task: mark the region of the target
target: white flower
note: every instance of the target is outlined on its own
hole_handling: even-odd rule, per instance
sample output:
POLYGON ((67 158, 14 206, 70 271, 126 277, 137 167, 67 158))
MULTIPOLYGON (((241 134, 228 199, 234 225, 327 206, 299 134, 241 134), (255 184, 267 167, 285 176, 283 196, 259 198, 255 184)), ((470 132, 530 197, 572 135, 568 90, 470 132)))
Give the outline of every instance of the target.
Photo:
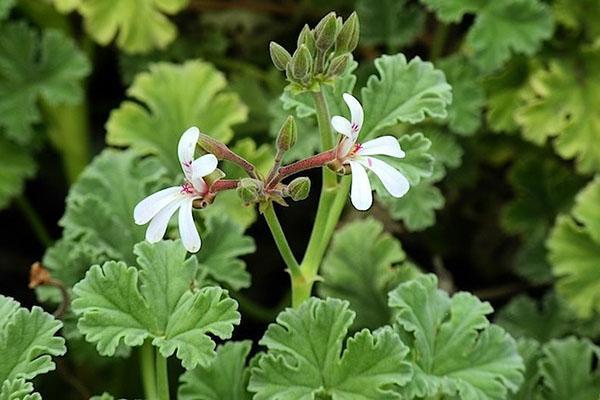
POLYGON ((180 186, 170 187, 157 192, 147 197, 138 203, 134 210, 134 219, 136 224, 143 225, 150 222, 146 234, 146 240, 153 243, 162 239, 166 231, 169 221, 175 212, 179 210, 178 220, 180 236, 184 246, 189 252, 195 253, 201 248, 201 240, 193 220, 192 211, 194 200, 204 198, 209 188, 203 178, 211 173, 217 168, 218 159, 212 154, 204 155, 195 160, 193 158, 200 131, 195 127, 191 127, 182 134, 178 146, 178 154, 185 178, 184 183, 180 186))
POLYGON ((367 210, 372 204, 372 189, 365 168, 371 170, 379 179, 388 192, 394 197, 398 198, 404 196, 409 189, 409 182, 403 174, 387 163, 372 156, 383 155, 398 158, 402 158, 406 155, 401 149, 397 139, 392 136, 383 136, 366 142, 362 144, 356 143, 363 123, 363 109, 359 101, 350 94, 346 93, 342 96, 351 113, 351 122, 340 116, 334 116, 331 121, 333 128, 343 135, 337 147, 337 157, 342 163, 350 166, 352 173, 351 202, 357 210, 367 210))

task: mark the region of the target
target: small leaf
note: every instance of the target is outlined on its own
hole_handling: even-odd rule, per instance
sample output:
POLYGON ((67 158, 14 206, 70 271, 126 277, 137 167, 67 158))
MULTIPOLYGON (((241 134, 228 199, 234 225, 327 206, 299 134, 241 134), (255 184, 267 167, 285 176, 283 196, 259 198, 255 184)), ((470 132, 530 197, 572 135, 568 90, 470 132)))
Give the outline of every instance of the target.
POLYGON ((149 71, 138 74, 127 92, 132 99, 123 102, 119 108, 112 112, 107 123, 107 143, 119 146, 130 146, 140 155, 156 154, 172 174, 180 174, 181 170, 177 156, 177 144, 182 133, 191 126, 196 126, 203 132, 225 143, 233 137, 232 125, 245 121, 247 117, 247 109, 241 102, 237 94, 226 91, 227 83, 224 75, 210 64, 199 61, 189 61, 180 65, 165 63, 152 64, 149 71))
POLYGON ((36 165, 28 150, 11 142, 0 136, 0 209, 7 207, 10 203, 12 199, 22 193, 25 180, 33 176, 36 170, 36 165))
POLYGON ((395 329, 410 348, 409 359, 413 362, 415 373, 413 379, 400 392, 409 398, 415 397, 448 395, 468 399, 505 399, 509 392, 516 392, 523 379, 523 362, 517 351, 515 341, 498 326, 491 325, 485 316, 493 311, 489 303, 481 301, 471 294, 460 292, 450 298, 446 293, 438 289, 436 276, 430 274, 421 276, 398 286, 389 296, 389 305, 397 311, 395 329))
POLYGON ((376 133, 399 122, 416 123, 423 121, 426 116, 437 118, 444 118, 448 115, 446 108, 452 101, 451 87, 446 82, 443 72, 435 69, 432 63, 422 61, 418 56, 408 63, 404 54, 398 54, 394 56, 383 55, 374 62, 380 76, 373 75, 368 79, 366 87, 362 88, 362 98, 364 109, 365 119, 361 135, 363 140, 375 137, 376 133))
POLYGON ((133 267, 128 267, 122 262, 108 261, 102 267, 95 265, 88 272, 85 278, 73 288, 75 298, 72 304, 74 312, 79 315, 78 327, 89 342, 95 343, 100 354, 112 356, 120 343, 131 347, 140 345, 149 337, 163 356, 168 357, 175 353, 187 370, 199 365, 207 366, 215 356, 215 344, 208 333, 223 339, 231 337, 234 324, 238 324, 240 319, 236 302, 228 297, 227 292, 217 287, 206 287, 199 290, 193 288, 197 262, 193 256, 185 260, 186 252, 179 242, 163 241, 152 245, 144 242, 137 245, 134 250, 138 257, 139 270, 133 267))
POLYGON ((33 384, 24 380, 25 379, 19 378, 21 379, 8 380, 4 381, 0 389, 0 400, 43 400, 39 393, 34 392, 33 384))
POLYGON ((478 11, 485 6, 486 2, 483 0, 420 0, 429 8, 436 13, 437 18, 444 22, 459 22, 466 13, 473 13, 478 11))
POLYGON ((29 143, 32 139, 34 131, 33 126, 41 121, 41 114, 37 103, 41 101, 54 105, 61 104, 75 104, 81 101, 83 93, 80 81, 91 71, 89 63, 81 51, 77 48, 72 40, 58 31, 48 30, 40 34, 22 22, 3 24, 0 29, 0 126, 8 137, 20 143, 29 143))
MULTIPOLYGON (((16 300, 0 295, 0 351, 2 358, 0 365, 0 383, 20 378, 27 380, 55 369, 55 365, 51 357, 65 354, 66 350, 64 338, 55 335, 63 324, 35 305, 31 311, 20 307, 16 300)), ((27 389, 23 384, 13 383, 16 387, 27 389)), ((5 391, 3 383, 2 392, 5 391)))
POLYGON ((434 225, 436 220, 435 212, 442 209, 445 204, 445 199, 439 189, 428 182, 423 181, 419 184, 410 188, 409 192, 399 200, 380 190, 379 198, 385 206, 393 219, 403 221, 406 227, 410 231, 420 231, 434 225))
POLYGON ((249 341, 242 342, 228 342, 218 347, 215 360, 207 367, 199 366, 192 370, 187 371, 181 376, 178 396, 178 400, 251 400, 252 396, 246 389, 249 378, 249 371, 246 367, 246 360, 253 344, 249 341))
POLYGON ((410 365, 403 360, 407 349, 388 326, 373 333, 365 329, 357 333, 346 341, 346 349, 342 350, 344 340, 355 315, 348 307, 348 303, 332 298, 325 300, 310 298, 297 309, 288 309, 277 316, 277 324, 271 324, 260 343, 268 348, 268 352, 260 357, 251 374, 249 389, 257 394, 253 398, 259 400, 308 399, 317 396, 325 396, 333 400, 384 399, 399 398, 391 389, 396 385, 404 385, 411 377, 410 365))

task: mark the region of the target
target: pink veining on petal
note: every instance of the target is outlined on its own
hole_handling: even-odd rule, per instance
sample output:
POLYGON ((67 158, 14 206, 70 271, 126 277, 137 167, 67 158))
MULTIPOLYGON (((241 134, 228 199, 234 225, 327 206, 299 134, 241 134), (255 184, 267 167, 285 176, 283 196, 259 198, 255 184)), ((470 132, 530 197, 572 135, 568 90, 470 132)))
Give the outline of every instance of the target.
POLYGON ((190 161, 186 161, 182 162, 182 168, 186 176, 191 176, 192 170, 192 162, 190 161))
POLYGON ((369 156, 367 159, 367 164, 368 162, 369 167, 372 167, 372 160, 369 156))
POLYGON ((351 128, 354 133, 357 133, 359 129, 359 127, 357 123, 354 122, 351 124, 351 128))

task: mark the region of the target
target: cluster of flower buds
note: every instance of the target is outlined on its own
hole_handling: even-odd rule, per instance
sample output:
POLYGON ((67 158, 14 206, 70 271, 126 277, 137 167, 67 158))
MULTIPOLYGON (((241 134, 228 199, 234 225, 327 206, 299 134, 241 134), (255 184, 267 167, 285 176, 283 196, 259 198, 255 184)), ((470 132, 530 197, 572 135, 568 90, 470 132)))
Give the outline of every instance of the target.
POLYGON ((359 36, 359 22, 356 13, 352 13, 345 22, 333 12, 328 14, 312 30, 306 24, 299 35, 296 49, 292 55, 284 48, 275 42, 270 42, 270 53, 272 61, 276 68, 286 72, 287 79, 300 90, 312 89, 320 83, 332 81, 335 77, 344 74, 352 58, 351 52, 357 47, 359 36))

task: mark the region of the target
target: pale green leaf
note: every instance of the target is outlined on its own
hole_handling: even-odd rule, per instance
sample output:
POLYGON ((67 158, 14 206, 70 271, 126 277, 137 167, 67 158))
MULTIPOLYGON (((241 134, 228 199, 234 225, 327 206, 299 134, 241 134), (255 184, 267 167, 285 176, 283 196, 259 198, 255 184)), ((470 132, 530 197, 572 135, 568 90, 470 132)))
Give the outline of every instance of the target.
POLYGON ((451 87, 447 83, 443 72, 434 68, 433 64, 423 61, 417 57, 408 62, 403 54, 399 54, 392 56, 384 55, 374 61, 379 76, 372 75, 368 80, 366 86, 362 90, 362 98, 365 116, 361 136, 363 140, 373 137, 383 129, 394 125, 400 122, 417 123, 423 121, 426 116, 437 118, 444 118, 448 115, 446 108, 452 101, 451 87))
POLYGON ((543 359, 538 363, 543 382, 542 399, 547 400, 597 400, 600 392, 600 370, 598 363, 600 356, 600 348, 587 340, 571 337, 563 340, 553 340, 543 348, 543 359))
POLYGON ((378 157, 384 159, 388 163, 400 171, 409 181, 411 185, 416 185, 424 179, 431 177, 434 169, 435 159, 431 153, 432 142, 422 133, 415 133, 402 135, 398 140, 401 148, 406 154, 404 158, 400 159, 382 156, 378 157))
POLYGON ((428 8, 435 12, 438 19, 445 22, 459 22, 466 13, 473 13, 478 11, 486 5, 485 0, 421 0, 428 8))
POLYGON ((66 13, 70 12, 74 10, 79 6, 82 1, 83 0, 52 0, 52 2, 57 10, 62 13, 66 13))
POLYGON ((375 219, 370 218, 351 222, 336 232, 320 271, 324 280, 318 287, 320 295, 324 297, 335 297, 349 301, 351 309, 356 311, 357 316, 353 326, 359 328, 367 327, 373 329, 389 323, 391 315, 387 303, 387 293, 402 280, 402 269, 397 265, 406 260, 406 256, 400 244, 392 235, 385 232, 382 224, 375 219))
POLYGON ((72 187, 68 196, 65 214, 60 221, 60 225, 64 227, 64 239, 87 244, 86 249, 98 254, 105 254, 106 259, 121 260, 132 266, 135 262, 135 257, 132 252, 134 245, 144 239, 146 227, 135 225, 133 218, 133 211, 136 204, 156 189, 163 180, 166 171, 156 159, 149 158, 141 159, 132 151, 119 151, 108 149, 102 152, 84 171, 72 187))
POLYGON ((0 25, 0 127, 8 137, 21 143, 27 143, 31 141, 34 131, 34 125, 41 121, 41 113, 38 105, 40 101, 53 105, 60 104, 75 104, 81 101, 83 93, 81 85, 82 79, 90 72, 90 66, 87 60, 71 39, 58 31, 48 30, 41 34, 29 27, 23 22, 0 25))
MULTIPOLYGON (((267 143, 263 143, 259 147, 254 140, 250 138, 243 138, 243 139, 236 141, 231 150, 245 159, 255 166, 260 173, 266 175, 273 164, 275 155, 275 151, 271 145, 267 143)), ((248 177, 247 173, 240 167, 231 163, 225 163, 222 169, 226 174, 227 178, 232 179, 237 178, 248 177)))
POLYGON ((467 34, 466 45, 473 50, 473 62, 483 70, 488 72, 499 68, 515 53, 533 55, 539 48, 542 42, 550 38, 554 30, 552 14, 549 6, 538 0, 506 0, 502 1, 489 1, 477 15, 475 22, 467 34))
POLYGON ((434 225, 436 220, 436 211, 442 209, 445 204, 445 200, 440 190, 429 182, 423 181, 419 184, 410 188, 409 192, 399 200, 380 190, 379 199, 386 207, 392 218, 396 220, 401 220, 409 231, 420 231, 434 225))
POLYGON ((22 193, 25 180, 33 176, 36 170, 36 165, 28 150, 11 142, 0 136, 0 209, 7 207, 10 203, 12 199, 22 193))
POLYGON ((346 340, 345 351, 342 346, 354 318, 354 313, 348 309, 348 303, 335 299, 320 300, 312 298, 307 300, 298 309, 288 309, 279 315, 276 324, 271 324, 260 343, 268 348, 268 352, 261 356, 251 374, 249 389, 256 393, 254 400, 283 400, 329 398, 333 400, 388 399, 400 398, 391 390, 394 386, 405 384, 411 377, 411 367, 403 360, 407 349, 388 326, 372 333, 365 329, 346 340))
POLYGON ((359 17, 360 25, 361 44, 371 46, 384 45, 389 50, 393 49, 397 50, 401 47, 411 43, 421 32, 424 28, 425 14, 421 8, 417 5, 407 5, 407 0, 382 0, 375 7, 370 0, 357 0, 355 7, 359 17))
POLYGON ((201 273, 205 273, 211 278, 218 282, 225 284, 235 290, 250 287, 251 276, 246 270, 246 263, 238 257, 252 253, 256 250, 254 240, 249 236, 244 235, 243 228, 224 215, 216 216, 210 216, 205 220, 206 230, 202 237, 203 248, 196 256, 200 265, 201 273))
POLYGON ((34 392, 33 384, 30 382, 28 382, 21 378, 17 379, 4 381, 0 389, 0 400, 41 400, 41 397, 38 392, 34 392))
POLYGON ((540 380, 538 365, 539 360, 542 356, 540 344, 533 339, 528 339, 522 338, 517 340, 518 351, 524 362, 525 367, 524 380, 517 393, 509 397, 510 400, 530 400, 538 398, 539 394, 539 378, 540 380))
POLYGON ((180 378, 180 385, 178 391, 178 400, 248 400, 252 398, 246 388, 249 378, 249 371, 246 367, 246 360, 253 344, 249 341, 229 342, 218 347, 215 360, 207 367, 199 366, 184 373, 180 378))
POLYGON ((35 305, 31 310, 19 307, 18 303, 11 298, 0 295, 0 309, 3 313, 0 317, 0 354, 2 354, 2 362, 0 362, 0 382, 21 378, 28 380, 55 369, 55 365, 51 357, 65 354, 66 350, 64 338, 54 335, 62 328, 62 323, 35 305))
POLYGON ((120 107, 112 112, 107 123, 107 143, 119 146, 130 146, 140 155, 156 154, 172 174, 182 173, 177 156, 177 144, 182 133, 191 126, 196 126, 203 132, 223 142, 228 142, 233 136, 232 125, 245 121, 247 117, 247 109, 241 102, 238 95, 226 90, 227 82, 224 75, 208 63, 197 61, 189 61, 180 65, 165 63, 152 64, 149 71, 138 74, 127 92, 132 99, 122 103, 120 107))
POLYGON ((11 10, 14 6, 16 1, 14 0, 0 0, 0 21, 8 17, 9 14, 11 10))
POLYGON ((493 311, 488 302, 482 302, 472 295, 461 291, 452 297, 437 288, 437 278, 433 275, 423 275, 415 279, 400 285, 390 293, 389 304, 397 311, 395 328, 410 349, 409 358, 413 364, 415 373, 413 378, 407 386, 401 389, 401 393, 409 398, 417 397, 446 395, 459 397, 463 399, 503 399, 511 392, 516 392, 523 379, 523 362, 517 351, 515 341, 499 327, 490 324, 485 316, 493 311))
POLYGON ((600 260, 600 226, 598 222, 598 216, 600 212, 600 177, 595 178, 578 195, 571 215, 563 215, 559 216, 547 242, 549 250, 549 259, 553 267, 553 272, 557 279, 556 286, 558 293, 566 299, 580 317, 590 317, 594 311, 600 312, 600 260))
POLYGON ((220 192, 212 204, 201 211, 202 214, 206 217, 227 215, 229 219, 245 229, 251 225, 256 221, 257 217, 256 207, 253 205, 247 206, 243 205, 239 196, 235 190, 227 190, 229 191, 220 192))
POLYGON ((208 365, 215 356, 215 343, 209 334, 225 339, 231 337, 234 324, 238 324, 240 319, 236 302, 228 297, 227 292, 217 287, 194 288, 197 261, 194 256, 186 260, 186 252, 179 242, 163 241, 152 245, 144 242, 137 245, 134 250, 138 257, 139 270, 133 267, 128 267, 122 262, 108 261, 102 267, 95 265, 87 272, 86 277, 73 288, 75 298, 72 304, 74 312, 80 316, 78 328, 85 336, 87 341, 94 343, 101 354, 112 356, 120 343, 130 346, 140 346, 147 337, 152 339, 152 344, 157 346, 163 356, 168 357, 175 353, 187 370, 198 365, 208 365))

